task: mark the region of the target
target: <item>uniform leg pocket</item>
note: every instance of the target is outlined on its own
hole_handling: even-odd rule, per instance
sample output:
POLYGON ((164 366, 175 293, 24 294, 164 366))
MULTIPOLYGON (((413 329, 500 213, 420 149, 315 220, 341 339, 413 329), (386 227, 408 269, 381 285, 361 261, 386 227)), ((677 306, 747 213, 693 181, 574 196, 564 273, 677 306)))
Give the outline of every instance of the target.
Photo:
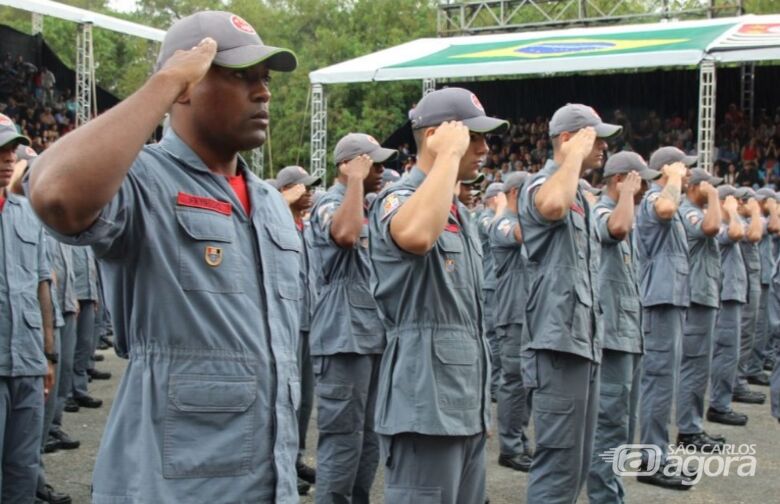
POLYGON ((387 485, 385 489, 385 502, 388 504, 441 504, 441 488, 435 487, 411 487, 391 486, 387 485))
POLYGON ((627 386, 613 383, 600 383, 600 408, 599 423, 610 426, 617 426, 628 425, 629 390, 627 386))
POLYGON ((342 434, 351 433, 357 430, 359 417, 353 398, 353 386, 344 384, 319 382, 315 387, 315 392, 318 402, 318 428, 321 433, 342 434))
POLYGON ((525 350, 521 352, 520 360, 521 362, 521 370, 523 382, 523 387, 527 389, 533 389, 538 388, 538 376, 536 352, 533 350, 525 350))
POLYGON ((258 387, 254 377, 245 377, 180 375, 170 377, 163 441, 163 477, 168 478, 192 478, 238 476, 248 473, 252 454, 254 450, 254 404, 258 387))
POLYGON ((534 393, 534 424, 536 431, 536 437, 537 445, 555 449, 562 449, 574 447, 574 432, 576 427, 574 423, 574 399, 545 393, 534 393))

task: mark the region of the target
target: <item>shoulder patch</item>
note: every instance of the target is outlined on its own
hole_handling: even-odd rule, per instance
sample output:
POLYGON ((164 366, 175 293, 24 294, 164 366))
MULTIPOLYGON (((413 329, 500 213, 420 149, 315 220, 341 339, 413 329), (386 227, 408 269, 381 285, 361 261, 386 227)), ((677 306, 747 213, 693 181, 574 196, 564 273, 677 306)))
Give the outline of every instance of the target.
POLYGON ((540 177, 534 181, 532 182, 534 183, 529 184, 526 190, 529 192, 533 189, 542 185, 547 179, 547 177, 540 177))
POLYGON ((381 216, 381 220, 385 220, 390 215, 398 208, 400 207, 405 199, 413 192, 404 190, 402 191, 395 191, 386 196, 382 203, 381 216))
POLYGON ((660 193, 658 191, 647 196, 647 200, 652 203, 653 202, 654 202, 660 197, 660 193))
POLYGON ((694 211, 696 210, 688 212, 685 216, 685 218, 693 225, 697 225, 702 219, 699 213, 700 212, 694 211))
POLYGON ((321 205, 317 212, 317 216, 320 223, 321 228, 326 229, 332 219, 337 203, 335 202, 328 202, 321 205))
POLYGON ((604 216, 605 215, 611 214, 612 211, 609 208, 605 207, 600 207, 595 209, 595 214, 600 217, 604 216))
POLYGON ((512 225, 509 219, 502 219, 498 225, 498 230, 507 237, 509 235, 512 229, 512 225))

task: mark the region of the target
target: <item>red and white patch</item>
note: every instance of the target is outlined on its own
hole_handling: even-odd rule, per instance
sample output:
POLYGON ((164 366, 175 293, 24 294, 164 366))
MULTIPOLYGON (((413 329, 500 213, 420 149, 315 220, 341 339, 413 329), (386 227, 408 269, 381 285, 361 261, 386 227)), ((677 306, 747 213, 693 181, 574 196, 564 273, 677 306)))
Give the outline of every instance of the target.
POLYGON ((472 93, 470 97, 473 104, 476 108, 483 112, 485 112, 485 110, 481 103, 475 94, 472 93))
POLYGON ((0 125, 11 126, 13 126, 13 121, 8 117, 6 115, 0 114, 0 125))
POLYGON ((372 136, 370 135, 366 135, 366 139, 371 143, 379 146, 380 145, 378 141, 372 136))
POLYGON ((233 26, 237 29, 243 32, 251 34, 256 34, 256 32, 252 26, 246 21, 242 18, 236 15, 232 15, 230 19, 233 26))
POLYGON ((25 146, 25 153, 29 156, 33 157, 37 157, 38 155, 36 151, 32 148, 28 146, 25 146))

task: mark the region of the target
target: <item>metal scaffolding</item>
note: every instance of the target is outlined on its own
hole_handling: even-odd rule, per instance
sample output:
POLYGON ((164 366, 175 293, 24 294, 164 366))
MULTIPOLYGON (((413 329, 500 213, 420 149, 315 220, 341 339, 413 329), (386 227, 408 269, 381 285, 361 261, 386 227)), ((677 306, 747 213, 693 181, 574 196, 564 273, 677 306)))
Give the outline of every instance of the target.
POLYGON ((43 33, 44 16, 41 13, 33 12, 31 17, 32 25, 32 30, 31 28, 32 35, 36 35, 42 33, 43 33))
POLYGON ((698 129, 698 142, 697 146, 698 158, 698 166, 712 172, 714 171, 713 159, 715 124, 716 69, 714 61, 710 59, 705 59, 700 65, 699 98, 698 129))
POLYGON ((436 80, 433 78, 427 78, 423 79, 422 88, 422 95, 424 96, 436 90, 436 80))
POLYGON ((755 63, 752 62, 748 63, 743 63, 741 66, 741 80, 740 109, 743 114, 748 114, 751 126, 754 124, 754 100, 755 68, 755 63))
POLYGON ((259 178, 264 179, 264 146, 259 146, 261 147, 256 148, 251 151, 250 162, 250 168, 254 174, 258 176, 259 178))
POLYGON ((93 114, 96 103, 95 96, 94 61, 92 31, 93 27, 91 23, 80 23, 78 26, 77 36, 76 81, 76 97, 77 101, 76 110, 76 127, 82 125, 89 121, 93 114))
POLYGON ((685 5, 667 0, 646 0, 640 3, 630 0, 617 0, 610 2, 591 0, 486 0, 480 1, 442 0, 439 4, 437 14, 437 31, 440 36, 506 32, 534 29, 580 26, 631 21, 641 22, 653 19, 659 20, 681 17, 712 17, 743 14, 743 0, 713 0, 685 5))
POLYGON ((310 168, 312 176, 321 177, 324 183, 326 182, 327 166, 327 99, 322 84, 313 84, 311 87, 311 152, 310 168))

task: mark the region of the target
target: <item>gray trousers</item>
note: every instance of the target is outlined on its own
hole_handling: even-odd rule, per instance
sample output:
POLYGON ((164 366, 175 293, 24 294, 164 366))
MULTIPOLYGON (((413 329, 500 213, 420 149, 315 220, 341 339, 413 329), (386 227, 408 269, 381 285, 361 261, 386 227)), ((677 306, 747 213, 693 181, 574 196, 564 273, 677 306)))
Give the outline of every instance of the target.
POLYGON ((710 397, 710 408, 723 413, 731 411, 732 397, 739 359, 741 323, 742 318, 741 313, 743 304, 735 301, 723 301, 717 318, 714 347, 710 380, 711 384, 710 397))
MULTIPOLYGON (((772 373, 770 377, 770 393, 771 413, 775 418, 780 419, 780 360, 775 360, 775 361, 772 373)), ((770 341, 775 355, 780 355, 780 334, 778 335, 772 335, 770 341)))
POLYGON ((640 443, 658 446, 662 453, 662 461, 665 462, 668 451, 669 433, 672 406, 675 400, 675 390, 679 374, 681 346, 685 314, 684 308, 666 304, 644 308, 643 330, 645 341, 645 353, 642 364, 640 419, 640 443))
POLYGON ((485 333, 489 346, 491 354, 491 380, 490 389, 492 398, 497 400, 497 396, 501 375, 501 367, 500 346, 496 332, 495 321, 495 290, 487 289, 483 289, 484 301, 485 333))
POLYGON ((88 395, 88 376, 87 371, 90 367, 91 363, 90 357, 94 354, 95 346, 95 302, 87 300, 79 300, 80 310, 77 321, 77 336, 74 354, 73 369, 73 388, 72 392, 74 397, 84 397, 88 395))
POLYGON ((614 471, 611 462, 606 462, 601 454, 622 445, 632 443, 631 434, 631 419, 636 417, 639 395, 639 384, 641 355, 606 349, 603 352, 600 373, 600 392, 598 420, 589 475, 587 482, 588 496, 590 503, 624 503, 625 489, 622 480, 614 471))
POLYGON ((384 503, 389 504, 483 504, 485 500, 485 465, 486 435, 483 433, 471 436, 430 436, 413 433, 405 433, 392 436, 380 436, 382 459, 385 466, 384 503))
POLYGON ((379 448, 378 437, 374 430, 374 413, 381 355, 345 354, 312 357, 312 361, 316 380, 315 393, 317 397, 318 409, 317 421, 319 433, 317 452, 317 490, 315 496, 316 503, 369 503, 370 491, 379 461, 379 448))
POLYGON ((298 415, 299 443, 298 458, 302 457, 306 447, 306 437, 313 406, 314 378, 310 353, 309 336, 309 331, 300 331, 300 337, 301 337, 298 356, 298 361, 300 373, 301 393, 301 400, 298 415))
POLYGON ((682 354, 676 412, 678 430, 680 434, 695 434, 704 432, 703 423, 705 397, 710 375, 710 366, 712 358, 716 319, 719 309, 696 304, 692 304, 686 313, 686 319, 682 342, 682 354))
POLYGON ((51 429, 58 431, 62 425, 62 416, 67 398, 72 395, 73 385, 73 376, 74 356, 77 339, 77 314, 73 312, 64 314, 65 325, 60 330, 60 351, 59 362, 57 368, 59 375, 59 380, 57 388, 57 403, 51 429))
POLYGON ((769 318, 768 309, 769 285, 762 285, 760 298, 755 337, 748 361, 746 370, 747 376, 754 376, 762 373, 765 360, 767 359, 769 340, 768 334, 769 330, 768 322, 769 318))
POLYGON ((528 428, 530 419, 530 406, 527 392, 523 384, 521 360, 521 334, 523 326, 519 323, 496 328, 496 335, 499 342, 501 378, 497 394, 497 410, 500 451, 502 455, 516 456, 530 451, 529 441, 524 432, 528 428))
POLYGON ((742 391, 749 390, 747 379, 749 375, 749 367, 752 356, 752 352, 757 329, 761 295, 760 283, 751 281, 748 296, 748 302, 742 307, 741 320, 741 331, 739 347, 739 356, 738 367, 734 391, 742 391))
POLYGON ((527 491, 527 502, 551 504, 574 503, 586 481, 592 456, 599 404, 599 366, 590 360, 571 354, 547 350, 541 351, 525 351, 523 357, 523 380, 532 395, 536 447, 529 475, 527 491))
MULTIPOLYGON (((55 380, 54 385, 44 403, 44 415, 42 427, 41 444, 40 449, 42 450, 49 436, 49 432, 52 426, 57 410, 60 405, 58 394, 62 375, 61 370, 61 363, 58 363, 55 367, 55 380)), ((37 488, 42 491, 47 483, 45 475, 43 459, 41 458, 38 471, 37 488)), ((61 355, 61 337, 63 328, 56 328, 54 334, 55 340, 55 352, 61 355)))
POLYGON ((4 504, 29 504, 34 502, 38 476, 38 466, 40 462, 41 440, 44 410, 43 377, 0 377, 0 430, 3 434, 0 438, 0 452, 2 456, 2 473, 0 481, 0 501, 4 504))

